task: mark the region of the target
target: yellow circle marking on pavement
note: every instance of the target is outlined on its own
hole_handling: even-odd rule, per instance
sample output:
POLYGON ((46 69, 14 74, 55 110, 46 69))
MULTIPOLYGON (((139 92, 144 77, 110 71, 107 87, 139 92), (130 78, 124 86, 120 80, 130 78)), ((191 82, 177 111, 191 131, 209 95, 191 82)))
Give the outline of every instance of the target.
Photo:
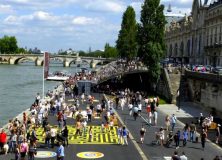
POLYGON ((37 155, 36 153, 35 158, 48 158, 55 157, 57 154, 55 152, 47 151, 37 151, 37 155))
POLYGON ((81 158, 90 159, 95 159, 104 157, 104 154, 99 152, 94 152, 88 151, 90 152, 81 152, 77 154, 77 157, 81 158))

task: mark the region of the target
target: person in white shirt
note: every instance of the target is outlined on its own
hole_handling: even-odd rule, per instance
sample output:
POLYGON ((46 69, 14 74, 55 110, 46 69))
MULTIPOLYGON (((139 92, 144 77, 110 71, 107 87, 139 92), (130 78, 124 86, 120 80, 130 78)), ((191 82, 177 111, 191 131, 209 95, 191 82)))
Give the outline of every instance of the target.
POLYGON ((140 114, 142 110, 142 103, 139 103, 138 106, 138 113, 140 114))
POLYGON ((129 110, 129 114, 131 117, 132 113, 132 110, 133 106, 131 102, 128 106, 129 110))
POLYGON ((180 160, 188 160, 188 159, 184 152, 183 151, 181 157, 180 155, 180 160))
POLYGON ((51 136, 51 143, 53 149, 54 147, 54 143, 56 138, 57 132, 56 128, 51 128, 50 132, 51 136))

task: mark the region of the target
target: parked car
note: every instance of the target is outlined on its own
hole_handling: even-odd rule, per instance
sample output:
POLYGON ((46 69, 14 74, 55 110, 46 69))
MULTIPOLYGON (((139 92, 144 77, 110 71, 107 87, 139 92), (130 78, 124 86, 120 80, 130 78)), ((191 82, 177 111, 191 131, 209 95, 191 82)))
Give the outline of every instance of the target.
POLYGON ((210 65, 205 65, 206 71, 211 72, 213 67, 210 65))
POLYGON ((212 70, 213 73, 222 75, 222 67, 214 67, 212 70))
POLYGON ((202 65, 196 65, 193 67, 193 71, 202 72, 206 72, 206 67, 202 65))

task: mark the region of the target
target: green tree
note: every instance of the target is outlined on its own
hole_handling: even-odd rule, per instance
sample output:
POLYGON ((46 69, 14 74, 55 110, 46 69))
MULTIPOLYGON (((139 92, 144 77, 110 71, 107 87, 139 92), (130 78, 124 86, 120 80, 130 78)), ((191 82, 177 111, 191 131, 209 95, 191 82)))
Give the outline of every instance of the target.
POLYGON ((0 50, 1 54, 15 54, 18 48, 17 43, 17 41, 15 37, 13 36, 9 37, 11 36, 4 36, 4 37, 0 39, 0 50))
POLYGON ((136 56, 137 52, 137 43, 136 39, 137 31, 137 27, 135 11, 134 11, 133 7, 130 6, 129 5, 123 15, 122 21, 121 28, 119 32, 118 39, 116 42, 116 47, 118 51, 119 56, 122 58, 126 58, 129 60, 130 60, 136 56))
POLYGON ((160 4, 160 0, 145 0, 143 6, 142 4, 141 16, 140 20, 141 22, 138 26, 138 34, 137 38, 138 44, 138 55, 142 61, 149 69, 149 70, 151 77, 151 81, 155 83, 158 79, 160 74, 160 65, 159 63, 164 54, 165 49, 164 36, 164 30, 166 22, 165 17, 163 12, 164 8, 164 6, 160 4))
POLYGON ((23 48, 17 48, 16 53, 19 54, 29 54, 29 52, 28 52, 23 48))
POLYGON ((109 43, 106 43, 105 46, 104 53, 103 57, 108 58, 117 58, 118 55, 117 50, 116 48, 109 45, 109 43))

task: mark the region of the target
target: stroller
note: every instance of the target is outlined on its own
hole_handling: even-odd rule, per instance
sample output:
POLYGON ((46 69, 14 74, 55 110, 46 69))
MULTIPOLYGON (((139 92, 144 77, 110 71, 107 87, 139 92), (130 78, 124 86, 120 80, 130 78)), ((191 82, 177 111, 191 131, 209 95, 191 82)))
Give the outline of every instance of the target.
POLYGON ((170 134, 169 132, 168 137, 166 143, 166 147, 168 147, 169 148, 174 139, 174 137, 172 133, 172 131, 170 131, 170 134))

